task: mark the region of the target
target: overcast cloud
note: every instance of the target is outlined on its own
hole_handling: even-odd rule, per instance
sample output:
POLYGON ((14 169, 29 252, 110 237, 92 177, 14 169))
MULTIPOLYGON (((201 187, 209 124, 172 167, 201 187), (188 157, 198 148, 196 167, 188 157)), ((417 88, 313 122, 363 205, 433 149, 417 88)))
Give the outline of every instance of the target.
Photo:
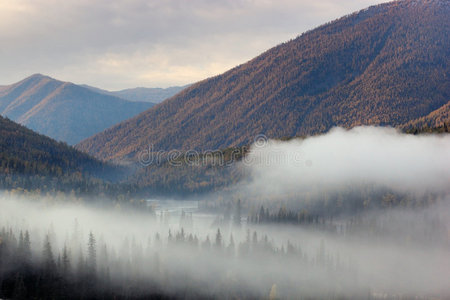
POLYGON ((254 57, 262 52, 321 24, 357 10, 386 1, 372 0, 323 0, 319 1, 291 0, 235 0, 231 1, 179 0, 156 1, 148 0, 67 0, 63 1, 49 0, 0 0, 0 84, 10 84, 34 73, 42 73, 63 80, 88 84, 112 90, 138 86, 161 87, 191 83, 223 72, 254 57))

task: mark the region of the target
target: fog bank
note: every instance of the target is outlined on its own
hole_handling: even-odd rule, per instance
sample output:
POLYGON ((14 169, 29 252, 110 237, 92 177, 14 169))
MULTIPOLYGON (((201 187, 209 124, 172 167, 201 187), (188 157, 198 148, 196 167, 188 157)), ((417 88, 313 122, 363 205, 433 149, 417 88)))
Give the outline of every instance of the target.
MULTIPOLYGON (((97 276, 95 283, 129 298, 140 297, 157 292, 178 298, 212 297, 217 298, 239 297, 244 298, 293 298, 303 296, 323 299, 341 297, 348 299, 411 297, 449 297, 450 255, 448 229, 450 224, 448 200, 421 210, 399 209, 361 214, 360 218, 340 219, 329 223, 304 226, 244 224, 238 227, 225 223, 216 225, 201 212, 194 212, 192 217, 157 215, 150 213, 123 211, 115 209, 98 209, 78 204, 49 204, 43 196, 31 199, 3 194, 0 198, 0 234, 4 245, 15 247, 18 239, 11 238, 27 231, 31 237, 32 259, 35 265, 49 260, 45 242, 50 241, 55 269, 78 285, 90 271, 97 276), (69 270, 64 269, 63 258, 67 249, 69 270), (91 251, 90 232, 95 240, 91 251)), ((0 276, 14 270, 14 265, 3 264, 0 276)))
POLYGON ((273 195, 289 193, 301 193, 311 191, 313 188, 331 190, 346 186, 373 185, 392 189, 401 192, 413 192, 422 193, 426 191, 447 194, 450 190, 450 135, 446 134, 436 135, 418 135, 404 134, 393 128, 377 127, 357 127, 350 130, 335 128, 326 134, 302 139, 295 139, 288 141, 280 141, 270 140, 265 143, 256 143, 252 146, 250 154, 243 160, 244 167, 250 174, 251 182, 243 188, 245 192, 262 195, 273 195))

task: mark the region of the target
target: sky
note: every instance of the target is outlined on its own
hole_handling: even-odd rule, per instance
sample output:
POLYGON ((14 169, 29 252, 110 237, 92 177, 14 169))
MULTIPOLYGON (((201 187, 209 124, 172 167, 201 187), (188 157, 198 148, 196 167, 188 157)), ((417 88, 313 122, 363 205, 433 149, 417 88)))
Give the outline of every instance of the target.
POLYGON ((140 86, 147 87, 165 87, 189 84, 219 74, 247 61, 276 45, 294 38, 303 32, 350 13, 386 1, 374 0, 235 0, 231 1, 191 0, 0 0, 0 85, 12 84, 34 73, 41 73, 61 80, 90 85, 110 90, 116 90, 140 86))

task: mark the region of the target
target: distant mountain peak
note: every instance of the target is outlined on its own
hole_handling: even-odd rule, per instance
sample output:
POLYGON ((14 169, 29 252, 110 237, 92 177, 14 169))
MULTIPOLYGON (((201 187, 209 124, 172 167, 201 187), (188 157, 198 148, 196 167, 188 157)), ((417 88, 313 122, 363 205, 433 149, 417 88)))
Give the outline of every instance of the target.
POLYGON ((54 79, 49 76, 39 73, 34 73, 36 74, 33 74, 26 78, 41 78, 54 79))
POLYGON ((5 86, 0 89, 0 114, 1 114, 38 132, 67 143, 74 144, 119 122, 136 115, 151 107, 153 103, 132 102, 110 95, 105 95, 74 84, 70 82, 63 82, 42 74, 34 74, 10 86, 5 86))
POLYGON ((40 73, 36 73, 29 76, 22 80, 22 81, 35 80, 53 80, 57 81, 57 80, 49 76, 40 73))
POLYGON ((87 85, 81 85, 84 87, 103 94, 111 95, 130 101, 139 101, 146 102, 159 103, 171 97, 180 92, 184 89, 190 85, 182 86, 174 86, 166 88, 148 88, 144 87, 130 88, 122 90, 114 91, 110 91, 101 89, 87 85))

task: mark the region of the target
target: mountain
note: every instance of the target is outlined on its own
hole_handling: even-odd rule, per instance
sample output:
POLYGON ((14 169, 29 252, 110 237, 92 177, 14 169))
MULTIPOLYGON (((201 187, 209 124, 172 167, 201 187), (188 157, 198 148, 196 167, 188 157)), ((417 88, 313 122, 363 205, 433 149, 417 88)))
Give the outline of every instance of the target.
POLYGON ((60 192, 69 193, 74 196, 81 197, 87 196, 90 200, 92 196, 99 197, 106 197, 122 201, 122 205, 126 205, 127 199, 139 191, 132 185, 118 182, 127 176, 128 170, 122 167, 109 164, 96 159, 62 142, 58 142, 48 137, 35 132, 6 118, 0 117, 0 190, 15 190, 19 192, 33 192, 56 195, 60 192))
POLYGON ((450 100, 448 103, 439 108, 427 115, 411 121, 401 126, 402 128, 407 129, 434 128, 443 126, 450 123, 450 100))
POLYGON ((211 150, 248 144, 260 133, 272 138, 306 135, 324 132, 335 126, 351 127, 364 124, 398 126, 428 115, 441 108, 447 112, 450 95, 450 3, 446 0, 405 0, 377 5, 326 24, 265 52, 252 60, 218 76, 194 84, 173 97, 138 115, 78 144, 77 148, 103 159, 136 158, 152 144, 155 151, 177 149, 211 150))
POLYGON ((39 74, 35 74, 17 83, 0 88, 0 114, 9 118, 38 132, 60 141, 64 141, 70 144, 75 144, 82 140, 133 116, 151 107, 152 103, 126 101, 117 97, 101 94, 71 83, 59 81, 39 74))
POLYGON ((173 96, 190 85, 182 86, 177 86, 166 88, 147 88, 141 87, 121 90, 119 91, 109 91, 101 89, 87 85, 81 85, 96 92, 100 93, 114 96, 130 101, 150 102, 155 103, 159 103, 173 96))
POLYGON ((108 168, 104 163, 89 156, 67 145, 35 132, 10 120, 0 116, 0 175, 28 175, 51 176, 59 177, 77 174, 97 174, 108 168))

